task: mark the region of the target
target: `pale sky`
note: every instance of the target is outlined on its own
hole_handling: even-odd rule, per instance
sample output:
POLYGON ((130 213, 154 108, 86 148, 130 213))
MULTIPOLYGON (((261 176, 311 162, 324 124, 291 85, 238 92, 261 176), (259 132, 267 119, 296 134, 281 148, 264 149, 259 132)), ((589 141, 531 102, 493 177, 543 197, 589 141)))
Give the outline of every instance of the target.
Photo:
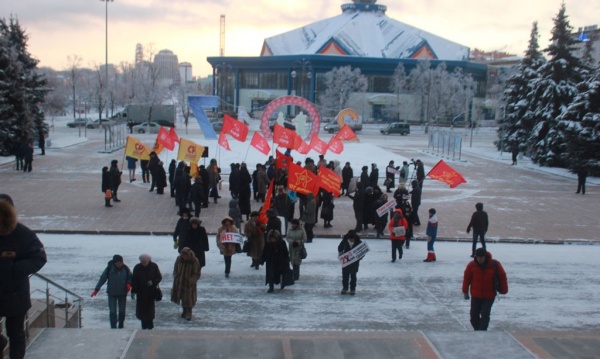
MULTIPOLYGON (((220 15, 226 14, 226 33, 225 56, 259 56, 264 39, 341 13, 340 6, 351 0, 323 0, 319 1, 281 0, 117 0, 108 3, 108 63, 134 62, 135 47, 138 42, 146 48, 152 47, 155 53, 168 48, 178 55, 179 62, 192 62, 194 76, 205 76, 212 71, 205 58, 219 55, 220 15)), ((392 18, 474 49, 507 51, 519 55, 526 49, 533 21, 538 21, 541 48, 546 48, 553 24, 552 18, 557 14, 562 0, 380 0, 376 3, 388 6, 386 14, 392 18)), ((1 0, 0 5, 0 17, 16 16, 29 34, 29 51, 40 60, 40 66, 49 66, 58 70, 66 68, 68 56, 76 55, 82 59, 82 66, 88 67, 105 62, 105 2, 97 0, 1 0)), ((582 26, 600 24, 600 1, 578 0, 564 0, 571 25, 576 30, 582 26)))

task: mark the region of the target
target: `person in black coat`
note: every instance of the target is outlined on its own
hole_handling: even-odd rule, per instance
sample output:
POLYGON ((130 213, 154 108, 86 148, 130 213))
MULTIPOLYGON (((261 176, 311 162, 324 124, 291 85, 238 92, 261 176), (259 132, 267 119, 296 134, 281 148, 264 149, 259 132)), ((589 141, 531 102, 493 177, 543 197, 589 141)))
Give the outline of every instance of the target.
POLYGON ((334 217, 334 207, 335 209, 334 201, 334 197, 331 192, 321 191, 321 196, 322 206, 320 218, 324 220, 324 228, 332 228, 331 222, 334 217))
POLYGON ((576 194, 580 193, 584 195, 585 193, 585 187, 586 181, 588 174, 587 168, 583 165, 581 165, 578 169, 577 171, 578 185, 577 189, 576 194))
POLYGON ((240 185, 240 165, 238 164, 232 163, 231 165, 230 163, 231 172, 229 178, 229 188, 231 195, 233 199, 238 199, 239 195, 240 185))
POLYGON ((199 174, 202 179, 204 193, 203 200, 202 208, 206 208, 208 207, 209 199, 209 195, 210 189, 208 183, 209 185, 209 174, 207 170, 204 165, 200 165, 199 168, 199 174))
POLYGON ((360 175, 360 181, 357 187, 359 187, 363 189, 366 189, 368 186, 369 188, 370 180, 368 172, 368 168, 367 166, 363 166, 362 169, 362 171, 360 175))
POLYGON ((419 185, 418 180, 412 180, 411 185, 412 189, 410 193, 411 195, 411 206, 413 210, 413 225, 418 226, 422 225, 421 224, 418 214, 418 210, 421 203, 421 191, 419 185))
POLYGON ((414 236, 413 230, 414 216, 413 211, 409 202, 405 202, 405 204, 402 210, 403 210, 404 215, 407 220, 408 224, 408 228, 405 235, 406 240, 405 241, 405 245, 406 249, 410 249, 410 240, 415 237, 414 236))
POLYGON ((29 276, 39 271, 45 264, 47 260, 44 247, 34 232, 22 224, 18 222, 17 212, 13 205, 12 199, 7 194, 0 194, 0 254, 0 303, 0 318, 5 317, 5 324, 8 340, 0 334, 0 353, 4 353, 4 349, 10 341, 10 358, 24 358, 26 350, 26 335, 24 329, 24 320, 27 312, 31 307, 29 276))
POLYGON ((353 170, 349 162, 346 162, 345 165, 342 170, 342 174, 341 195, 345 195, 344 194, 348 195, 348 189, 350 182, 353 177, 353 170))
POLYGON ((28 145, 24 145, 23 152, 24 164, 23 171, 26 172, 31 172, 32 170, 32 163, 33 159, 34 151, 32 144, 26 144, 28 145))
POLYGON ((147 254, 143 254, 139 256, 140 263, 133 268, 132 281, 131 298, 136 300, 136 318, 141 321, 141 326, 143 330, 150 330, 154 328, 153 321, 155 317, 155 307, 157 288, 162 278, 160 270, 157 264, 151 261, 151 256, 147 254))
POLYGON ((369 176, 369 186, 374 188, 378 186, 379 171, 376 164, 372 162, 371 167, 371 172, 369 176))
POLYGON ((177 165, 174 171, 173 180, 173 184, 172 188, 174 189, 175 198, 175 202, 176 206, 179 206, 179 200, 177 196, 177 192, 178 180, 182 175, 186 166, 185 162, 184 161, 180 161, 177 165))
POLYGON ((180 254, 183 248, 188 247, 187 243, 189 238, 190 226, 190 213, 189 209, 185 208, 181 211, 181 216, 177 223, 173 233, 174 249, 177 249, 180 254))
POLYGON ((246 221, 248 220, 251 212, 251 198, 252 192, 250 186, 252 182, 252 177, 248 171, 246 163, 242 162, 240 169, 239 197, 238 202, 239 207, 242 215, 246 215, 246 221))
POLYGON ((153 151, 149 154, 150 158, 148 168, 149 171, 151 176, 151 187, 149 191, 152 192, 154 191, 154 188, 156 184, 156 172, 158 165, 159 159, 156 153, 156 152, 153 151))
POLYGON ((416 162, 416 176, 419 186, 420 191, 422 192, 425 176, 424 166, 421 160, 418 159, 416 162))
POLYGON ((268 293, 274 293, 274 284, 278 284, 281 283, 281 289, 285 288, 286 284, 281 277, 290 271, 290 258, 286 242, 282 238, 281 233, 276 230, 271 231, 263 249, 260 259, 260 265, 266 264, 266 277, 265 284, 269 285, 268 293))
POLYGON ((175 185, 174 187, 175 173, 177 164, 175 159, 172 159, 169 165, 168 173, 169 175, 168 179, 169 181, 171 198, 175 198, 175 185))
POLYGON ((374 202, 373 207, 373 216, 374 224, 376 231, 376 238, 380 238, 384 236, 384 231, 388 222, 388 211, 382 216, 377 215, 377 209, 386 204, 388 200, 387 194, 381 194, 379 198, 374 202))
POLYGON ((102 175, 101 190, 103 193, 105 197, 105 207, 112 207, 111 202, 112 195, 112 191, 107 194, 107 191, 111 190, 111 179, 108 166, 104 166, 102 169, 102 175))
MULTIPOLYGON (((276 210, 271 208, 267 210, 266 214, 268 219, 267 222, 265 232, 269 237, 271 231, 275 230, 281 233, 282 227, 282 223, 280 219, 278 218, 276 210)), ((269 238, 265 238, 266 241, 269 238)))
POLYGON ((177 177, 176 188, 176 196, 177 202, 179 206, 179 213, 183 213, 183 210, 187 208, 187 204, 191 188, 191 184, 189 175, 190 171, 189 167, 185 167, 182 175, 177 177))
POLYGON ((363 225, 363 218, 364 196, 364 190, 359 187, 356 192, 352 195, 348 195, 353 201, 353 208, 355 216, 356 221, 355 232, 361 232, 363 225))
POLYGON ((164 188, 167 187, 167 176, 165 171, 163 162, 159 161, 156 171, 156 185, 157 189, 156 193, 160 195, 164 194, 164 188))
POLYGON ((405 205, 410 197, 409 193, 404 183, 401 183, 395 191, 393 195, 396 201, 396 209, 403 209, 405 205))
POLYGON ((373 205, 377 197, 375 196, 373 188, 367 187, 364 192, 363 207, 362 211, 363 215, 362 225, 365 230, 369 229, 368 224, 371 223, 372 215, 372 211, 373 205))
MULTIPOLYGON (((354 295, 357 283, 357 277, 356 275, 359 269, 359 265, 360 259, 353 263, 345 266, 342 269, 342 282, 343 288, 341 292, 342 295, 346 294, 350 288, 350 295, 354 295)), ((349 251, 357 246, 362 243, 359 237, 354 230, 349 230, 342 240, 338 246, 338 255, 341 255, 349 251)))
POLYGON ((476 210, 472 215, 471 219, 468 225, 466 232, 470 233, 471 229, 473 229, 473 236, 472 251, 471 258, 474 258, 478 238, 481 240, 482 248, 486 249, 485 239, 485 235, 488 229, 489 223, 488 218, 488 214, 483 209, 483 203, 478 202, 475 206, 476 210))
POLYGON ((395 172, 391 172, 394 170, 399 170, 399 166, 394 167, 394 162, 393 160, 389 162, 388 167, 386 167, 386 190, 387 194, 392 192, 390 189, 395 187, 395 172))
POLYGON ((204 195, 204 186, 202 182, 202 178, 198 175, 194 180, 194 182, 191 187, 190 192, 190 199, 194 207, 195 217, 199 217, 201 212, 202 204, 205 200, 204 195))
POLYGON ((143 183, 148 183, 150 182, 149 169, 148 170, 149 163, 149 159, 141 159, 140 162, 140 167, 141 167, 143 183))
POLYGON ((199 262, 200 271, 206 264, 205 252, 209 252, 209 243, 207 233, 205 228, 201 225, 202 221, 196 217, 191 217, 190 222, 190 229, 188 238, 187 245, 194 253, 199 262))
POLYGON ((122 171, 119 170, 118 165, 118 160, 112 160, 111 162, 111 166, 109 170, 110 174, 111 182, 112 198, 114 202, 121 202, 118 198, 117 192, 119 187, 121 183, 121 179, 122 171))

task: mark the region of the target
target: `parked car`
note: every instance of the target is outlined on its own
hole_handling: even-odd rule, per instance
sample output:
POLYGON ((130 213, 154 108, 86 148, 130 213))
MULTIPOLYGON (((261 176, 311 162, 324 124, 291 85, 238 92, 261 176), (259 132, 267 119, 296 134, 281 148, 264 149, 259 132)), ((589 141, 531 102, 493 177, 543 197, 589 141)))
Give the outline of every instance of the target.
POLYGON ((162 119, 161 119, 154 121, 154 122, 161 126, 166 127, 175 127, 175 125, 173 121, 166 120, 162 119))
POLYGON ((144 134, 145 133, 154 134, 158 133, 161 126, 154 122, 150 122, 150 123, 146 122, 135 126, 134 125, 132 129, 134 133, 144 134))
MULTIPOLYGON (((337 121, 336 121, 328 123, 324 126, 324 130, 329 133, 333 133, 337 132, 341 129, 337 121)), ((356 122, 358 123, 353 123, 347 125, 354 131, 361 131, 362 129, 362 122, 356 122)))
POLYGON ((66 124, 69 128, 75 128, 81 126, 86 126, 90 121, 91 123, 91 119, 85 118, 78 118, 66 124))
POLYGON ((386 127, 380 130, 381 133, 385 135, 393 134, 397 134, 404 135, 410 134, 410 125, 407 123, 396 122, 390 124, 386 127))
POLYGON ((87 128, 91 129, 95 128, 99 128, 101 126, 109 125, 111 122, 112 121, 107 119, 103 119, 101 120, 97 120, 89 121, 86 126, 87 128))

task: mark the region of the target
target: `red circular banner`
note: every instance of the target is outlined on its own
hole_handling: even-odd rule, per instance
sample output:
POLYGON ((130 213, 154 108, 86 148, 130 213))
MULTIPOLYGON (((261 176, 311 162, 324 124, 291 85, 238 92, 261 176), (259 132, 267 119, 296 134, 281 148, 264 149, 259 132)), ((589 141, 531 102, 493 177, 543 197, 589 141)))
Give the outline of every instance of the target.
POLYGON ((299 107, 306 112, 307 116, 309 116, 312 121, 311 131, 304 140, 309 140, 314 135, 318 135, 320 128, 320 116, 315 106, 311 102, 304 98, 296 96, 285 96, 272 100, 267 106, 263 112, 261 119, 261 130, 265 138, 272 138, 273 134, 269 127, 269 118, 279 107, 290 105, 299 107))

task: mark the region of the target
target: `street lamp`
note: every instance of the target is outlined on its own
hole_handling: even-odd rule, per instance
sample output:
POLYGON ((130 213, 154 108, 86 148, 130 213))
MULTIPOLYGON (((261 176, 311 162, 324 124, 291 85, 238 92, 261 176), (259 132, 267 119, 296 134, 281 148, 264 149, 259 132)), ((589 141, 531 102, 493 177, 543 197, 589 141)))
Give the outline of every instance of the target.
POLYGON ((227 93, 227 83, 229 79, 229 75, 232 71, 232 66, 224 62, 215 66, 215 73, 214 77, 217 82, 215 88, 218 96, 221 100, 220 105, 220 111, 224 113, 224 105, 227 101, 226 95, 227 93))
MULTIPOLYGON (((108 90, 108 2, 111 1, 111 2, 115 0, 113 0, 99 0, 105 2, 105 78, 106 90, 108 90)), ((108 119, 108 101, 106 101, 106 119, 108 119)))
POLYGON ((305 97, 310 97, 310 94, 307 96, 304 95, 304 85, 305 79, 311 80, 313 68, 311 62, 307 60, 303 59, 301 60, 297 60, 292 63, 292 70, 290 74, 294 80, 298 75, 296 68, 297 68, 301 71, 300 84, 301 89, 300 92, 300 97, 307 98, 305 97))

